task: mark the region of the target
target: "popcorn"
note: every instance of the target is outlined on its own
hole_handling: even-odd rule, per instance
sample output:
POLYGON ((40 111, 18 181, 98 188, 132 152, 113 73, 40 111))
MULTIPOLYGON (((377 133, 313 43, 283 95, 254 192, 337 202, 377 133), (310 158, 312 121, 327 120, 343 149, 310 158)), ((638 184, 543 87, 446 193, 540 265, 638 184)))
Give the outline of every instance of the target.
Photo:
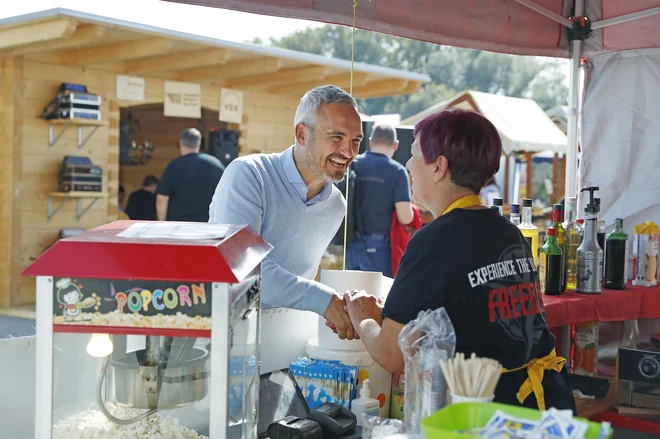
MULTIPOLYGON (((100 410, 86 410, 59 421, 53 427, 53 439, 156 439, 208 439, 208 437, 198 434, 193 430, 179 424, 177 419, 156 414, 129 425, 119 425, 109 421, 100 410)), ((134 418, 145 411, 108 403, 105 407, 115 416, 122 419, 134 418)))
POLYGON ((72 318, 61 315, 54 315, 53 320, 53 324, 70 324, 83 325, 106 326, 135 327, 167 328, 211 330, 211 318, 198 316, 192 317, 179 312, 175 315, 168 315, 158 314, 154 316, 147 316, 135 313, 121 313, 116 310, 106 314, 82 312, 77 316, 72 318))

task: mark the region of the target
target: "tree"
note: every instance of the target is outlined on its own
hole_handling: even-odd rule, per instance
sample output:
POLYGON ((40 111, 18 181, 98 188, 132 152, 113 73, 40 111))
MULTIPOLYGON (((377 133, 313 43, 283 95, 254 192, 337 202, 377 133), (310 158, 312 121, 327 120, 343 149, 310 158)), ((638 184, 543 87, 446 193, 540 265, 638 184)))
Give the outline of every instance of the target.
MULTIPOLYGON (((406 118, 468 89, 516 97, 533 98, 544 110, 565 104, 568 90, 565 84, 565 77, 555 59, 516 56, 484 51, 458 48, 433 44, 362 30, 355 30, 355 61, 429 74, 432 81, 410 95, 371 99, 359 102, 363 111, 368 114, 391 113, 400 113, 402 118, 406 118)), ((344 26, 326 25, 312 29, 299 30, 280 39, 270 39, 269 45, 341 59, 351 60, 352 29, 344 26)))

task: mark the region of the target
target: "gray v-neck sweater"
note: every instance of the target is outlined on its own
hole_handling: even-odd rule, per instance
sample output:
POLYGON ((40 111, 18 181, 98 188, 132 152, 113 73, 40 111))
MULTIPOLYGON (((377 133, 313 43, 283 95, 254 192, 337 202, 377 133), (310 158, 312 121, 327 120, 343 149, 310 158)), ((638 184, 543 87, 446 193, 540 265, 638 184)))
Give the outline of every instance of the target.
POLYGON ((333 185, 332 193, 328 199, 307 207, 287 178, 281 163, 281 153, 273 154, 255 154, 238 158, 227 167, 216 189, 209 211, 209 222, 219 224, 248 224, 275 248, 262 263, 262 302, 265 307, 283 307, 311 311, 324 316, 330 302, 333 289, 314 281, 321 259, 332 238, 340 227, 346 204, 341 192, 333 185))

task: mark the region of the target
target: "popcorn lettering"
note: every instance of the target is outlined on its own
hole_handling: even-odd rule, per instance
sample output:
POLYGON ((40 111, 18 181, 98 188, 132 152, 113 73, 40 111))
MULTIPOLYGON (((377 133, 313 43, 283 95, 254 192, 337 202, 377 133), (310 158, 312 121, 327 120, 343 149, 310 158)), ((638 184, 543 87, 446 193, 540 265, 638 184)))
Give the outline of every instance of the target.
POLYGON ((183 307, 191 307, 195 305, 207 303, 205 285, 203 284, 196 285, 192 283, 192 300, 191 297, 191 288, 186 285, 180 285, 174 290, 173 288, 159 289, 152 291, 145 289, 135 289, 124 292, 117 292, 114 296, 117 303, 117 311, 121 313, 126 313, 126 306, 130 312, 135 313, 142 311, 147 312, 151 307, 156 310, 160 311, 166 308, 170 310, 183 307))

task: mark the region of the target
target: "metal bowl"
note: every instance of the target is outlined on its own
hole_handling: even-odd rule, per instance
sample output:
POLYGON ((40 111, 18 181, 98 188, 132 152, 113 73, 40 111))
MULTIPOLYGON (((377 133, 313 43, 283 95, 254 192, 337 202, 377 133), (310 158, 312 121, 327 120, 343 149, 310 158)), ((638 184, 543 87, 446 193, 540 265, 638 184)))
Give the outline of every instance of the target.
POLYGON ((165 370, 160 370, 156 367, 145 367, 138 364, 136 356, 132 356, 122 359, 112 359, 108 366, 105 390, 106 400, 128 405, 135 408, 164 410, 178 408, 202 399, 208 394, 208 384, 209 372, 207 366, 209 351, 198 346, 186 351, 182 359, 171 360, 165 370))

